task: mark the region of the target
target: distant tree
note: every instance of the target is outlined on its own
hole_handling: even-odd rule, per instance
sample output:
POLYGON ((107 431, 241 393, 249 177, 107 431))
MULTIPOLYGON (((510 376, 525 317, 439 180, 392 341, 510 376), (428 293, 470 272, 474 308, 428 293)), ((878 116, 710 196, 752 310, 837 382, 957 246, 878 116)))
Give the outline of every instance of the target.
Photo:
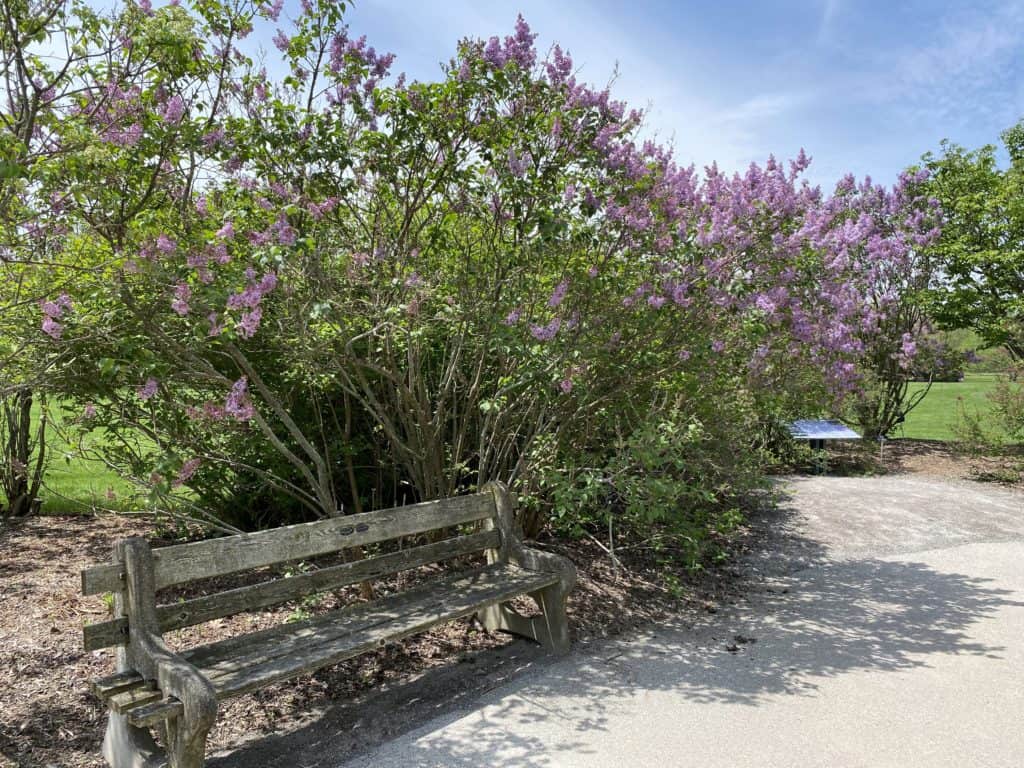
POLYGON ((971 151, 945 140, 940 155, 926 154, 922 160, 931 172, 931 191, 944 208, 946 219, 936 253, 945 274, 944 284, 934 293, 934 314, 940 324, 948 329, 971 328, 977 332, 987 346, 1004 346, 1017 361, 1024 359, 1024 124, 1023 120, 1002 134, 1002 141, 1010 157, 1010 168, 1001 169, 997 161, 997 147, 991 144, 971 151))

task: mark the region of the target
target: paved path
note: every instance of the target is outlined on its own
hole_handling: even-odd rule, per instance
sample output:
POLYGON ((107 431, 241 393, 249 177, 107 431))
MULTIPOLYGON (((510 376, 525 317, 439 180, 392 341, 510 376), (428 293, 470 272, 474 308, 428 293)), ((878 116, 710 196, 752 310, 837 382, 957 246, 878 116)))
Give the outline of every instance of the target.
MULTIPOLYGON (((1024 755, 1024 495, 979 485, 942 483, 902 477, 872 478, 815 477, 790 480, 788 504, 761 523, 773 532, 773 547, 748 563, 760 586, 748 602, 715 615, 699 626, 671 626, 528 670, 454 713, 445 714, 351 762, 347 768, 434 766, 728 767, 755 766, 901 766, 1023 766, 1024 755)), ((315 765, 338 767, 322 754, 315 765)))

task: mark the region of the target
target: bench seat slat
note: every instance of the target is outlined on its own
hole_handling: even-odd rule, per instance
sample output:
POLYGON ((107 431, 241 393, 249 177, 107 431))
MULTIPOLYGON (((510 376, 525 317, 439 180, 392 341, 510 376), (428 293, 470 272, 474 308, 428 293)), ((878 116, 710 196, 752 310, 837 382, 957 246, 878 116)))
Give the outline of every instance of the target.
POLYGON ((167 698, 128 711, 128 719, 130 724, 139 728, 155 726, 161 722, 181 715, 184 710, 182 702, 173 698, 167 698))
POLYGON ((349 609, 334 612, 309 620, 229 639, 181 654, 210 680, 222 700, 341 661, 447 621, 470 615, 481 608, 524 593, 538 590, 558 581, 558 574, 525 571, 510 565, 496 564, 469 572, 455 574, 420 588, 349 609))
POLYGON ((145 688, 135 688, 112 695, 108 699, 108 706, 119 714, 124 714, 132 709, 148 704, 161 699, 163 694, 158 690, 145 688))
POLYGON ((116 694, 129 690, 145 686, 145 681, 139 674, 133 671, 127 671, 90 681, 90 688, 93 694, 99 698, 105 700, 116 694))
MULTIPOLYGON (((494 530, 489 530, 327 568, 216 593, 181 602, 158 606, 157 615, 162 631, 174 630, 242 612, 261 609, 309 594, 388 575, 401 571, 500 546, 500 534, 494 530)), ((128 620, 121 618, 84 626, 84 647, 88 651, 125 643, 128 620)))
MULTIPOLYGON (((324 554, 480 520, 494 516, 493 496, 487 492, 347 516, 161 548, 154 550, 156 589, 182 583, 324 554)), ((117 591, 123 588, 121 565, 109 563, 82 571, 83 595, 117 591)))

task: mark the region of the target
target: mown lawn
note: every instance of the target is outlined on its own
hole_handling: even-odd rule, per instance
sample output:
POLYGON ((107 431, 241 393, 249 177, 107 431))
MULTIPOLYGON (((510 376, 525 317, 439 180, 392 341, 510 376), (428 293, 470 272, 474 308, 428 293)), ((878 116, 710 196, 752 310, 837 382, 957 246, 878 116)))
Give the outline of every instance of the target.
MULTIPOLYGON (((935 382, 925 399, 907 415, 901 431, 897 431, 894 437, 950 441, 958 439, 954 429, 960 413, 965 412, 971 416, 989 414, 990 403, 986 396, 993 388, 998 378, 998 374, 978 373, 968 373, 962 382, 935 382)), ((923 389, 925 384, 912 384, 912 391, 923 389)))
MULTIPOLYGON (((48 468, 45 476, 44 487, 40 495, 43 501, 42 512, 53 514, 72 514, 90 511, 97 508, 122 511, 134 509, 138 506, 133 500, 134 487, 101 463, 84 457, 76 447, 67 443, 62 437, 60 429, 56 428, 66 416, 59 404, 51 403, 48 409, 48 417, 51 425, 47 435, 48 468)), ((34 407, 34 421, 38 424, 39 408, 38 403, 34 407)), ((89 435, 86 440, 100 440, 100 435, 89 435)))

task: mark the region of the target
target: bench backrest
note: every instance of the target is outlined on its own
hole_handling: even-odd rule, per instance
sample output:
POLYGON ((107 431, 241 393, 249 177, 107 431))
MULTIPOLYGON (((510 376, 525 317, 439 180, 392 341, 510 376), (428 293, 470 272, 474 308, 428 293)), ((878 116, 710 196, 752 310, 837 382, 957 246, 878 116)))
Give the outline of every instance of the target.
MULTIPOLYGON (((480 493, 249 533, 160 548, 153 550, 156 590, 198 580, 324 555, 355 547, 377 544, 408 536, 483 521, 482 529, 430 543, 287 577, 275 579, 156 607, 162 632, 202 623, 241 612, 269 607, 308 595, 460 556, 490 550, 492 559, 502 557, 506 546, 497 520, 496 494, 504 491, 498 488, 480 493)), ((124 567, 116 562, 82 570, 82 594, 118 593, 125 588, 124 567)), ((119 617, 84 628, 86 651, 126 643, 129 617, 119 617)))

